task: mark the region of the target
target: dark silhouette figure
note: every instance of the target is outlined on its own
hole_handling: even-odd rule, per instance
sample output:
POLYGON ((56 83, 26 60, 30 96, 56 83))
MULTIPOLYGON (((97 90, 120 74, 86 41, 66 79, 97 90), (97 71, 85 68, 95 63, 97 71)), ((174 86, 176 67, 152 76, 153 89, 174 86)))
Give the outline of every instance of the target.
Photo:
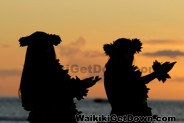
POLYGON ((80 100, 87 96, 88 88, 93 86, 98 81, 102 78, 97 77, 91 77, 81 80, 77 77, 73 78, 68 74, 68 70, 64 70, 63 67, 56 58, 55 50, 53 45, 58 45, 61 41, 60 37, 57 35, 48 34, 44 32, 35 32, 29 36, 20 38, 19 43, 20 41, 20 46, 28 46, 27 49, 24 67, 23 69, 21 81, 20 86, 20 91, 19 89, 22 105, 25 110, 30 111, 28 118, 28 121, 32 123, 77 123, 75 119, 76 114, 81 113, 77 109, 74 102, 74 98, 80 100))
MULTIPOLYGON (((172 68, 176 62, 170 63, 171 62, 166 62, 162 64, 157 61, 154 62, 153 67, 154 72, 151 73, 145 76, 141 76, 141 72, 138 68, 138 67, 133 65, 134 55, 135 53, 139 53, 141 51, 142 45, 142 44, 139 39, 131 39, 121 38, 114 41, 115 42, 109 44, 105 44, 103 48, 104 48, 105 53, 110 57, 107 63, 106 64, 106 70, 104 74, 104 83, 107 96, 111 106, 112 107, 111 114, 114 114, 118 116, 132 115, 133 116, 152 116, 151 108, 148 106, 147 101, 148 95, 147 95, 149 88, 146 87, 146 84, 150 82, 154 79, 157 78, 163 81, 164 83, 166 79, 170 77, 168 73, 172 68)), ((124 122, 128 121, 124 118, 124 122)))

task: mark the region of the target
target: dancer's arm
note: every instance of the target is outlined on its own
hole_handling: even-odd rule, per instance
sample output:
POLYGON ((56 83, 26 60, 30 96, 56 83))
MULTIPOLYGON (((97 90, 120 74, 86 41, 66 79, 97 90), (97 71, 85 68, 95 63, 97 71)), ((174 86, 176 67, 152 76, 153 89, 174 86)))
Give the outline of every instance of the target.
POLYGON ((155 72, 153 72, 149 74, 141 77, 140 80, 142 82, 146 84, 147 84, 156 78, 157 76, 155 72))
POLYGON ((146 84, 155 79, 156 78, 160 81, 165 82, 167 78, 171 78, 168 73, 173 67, 174 66, 176 62, 171 62, 173 63, 167 62, 166 62, 162 64, 160 62, 156 61, 154 62, 152 67, 153 67, 154 72, 151 73, 147 75, 140 78, 140 81, 146 84))

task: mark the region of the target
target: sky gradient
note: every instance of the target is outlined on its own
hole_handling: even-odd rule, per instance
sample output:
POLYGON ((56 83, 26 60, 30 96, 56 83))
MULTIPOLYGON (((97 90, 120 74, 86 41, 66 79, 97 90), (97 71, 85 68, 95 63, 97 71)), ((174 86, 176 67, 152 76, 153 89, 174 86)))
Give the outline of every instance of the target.
MULTIPOLYGON (((137 38, 141 40, 143 44, 143 48, 141 53, 135 55, 134 64, 139 66, 144 75, 151 73, 151 66, 155 60, 163 62, 166 61, 177 61, 177 63, 169 73, 173 77, 163 84, 156 79, 147 85, 150 89, 149 94, 149 99, 175 99, 184 100, 184 78, 183 73, 184 66, 183 62, 184 52, 184 8, 183 10, 184 0, 179 0, 175 1, 171 0, 154 1, 142 0, 115 0, 117 1, 109 0, 97 0, 89 1, 79 0, 75 1, 63 0, 39 0, 25 1, 21 0, 17 1, 7 0, 0 0, 0 13, 1 17, 0 22, 0 96, 18 96, 18 90, 26 52, 26 47, 20 48, 18 41, 20 37, 29 35, 36 31, 43 31, 48 33, 60 35, 62 42, 55 48, 57 56, 60 60, 60 63, 70 70, 69 74, 73 77, 78 76, 82 79, 89 76, 98 75, 103 78, 103 69, 108 59, 108 57, 104 55, 103 48, 103 44, 112 42, 117 39, 122 37, 127 38, 137 38), (89 66, 95 69, 92 72, 88 70, 89 66)), ((106 97, 103 85, 103 79, 89 90, 88 97, 106 97)))

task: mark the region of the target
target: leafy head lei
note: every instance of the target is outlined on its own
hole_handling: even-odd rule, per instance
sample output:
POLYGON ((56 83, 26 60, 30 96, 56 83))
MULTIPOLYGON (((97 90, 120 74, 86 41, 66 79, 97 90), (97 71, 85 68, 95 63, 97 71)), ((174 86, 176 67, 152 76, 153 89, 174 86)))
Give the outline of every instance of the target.
POLYGON ((124 52, 128 52, 137 53, 141 52, 142 44, 140 40, 136 38, 134 39, 120 38, 118 39, 112 43, 108 44, 105 44, 103 48, 105 52, 106 55, 113 56, 111 55, 124 52))
POLYGON ((54 34, 48 34, 44 32, 36 31, 38 32, 35 32, 32 34, 28 36, 20 38, 19 41, 21 47, 26 46, 33 45, 37 44, 36 45, 48 44, 49 46, 49 44, 57 46, 55 45, 58 45, 61 41, 61 40, 59 36, 54 34))

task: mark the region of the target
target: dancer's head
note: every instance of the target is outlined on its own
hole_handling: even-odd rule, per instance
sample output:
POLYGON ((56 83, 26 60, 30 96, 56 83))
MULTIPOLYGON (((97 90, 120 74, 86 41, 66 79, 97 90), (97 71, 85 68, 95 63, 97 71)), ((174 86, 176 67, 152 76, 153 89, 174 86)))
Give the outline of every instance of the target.
POLYGON ((34 61, 36 60, 37 62, 41 60, 41 61, 44 60, 48 60, 50 58, 56 58, 55 53, 53 45, 58 45, 61 41, 60 37, 57 35, 48 34, 44 32, 36 32, 34 33, 29 36, 23 37, 19 39, 20 45, 20 46, 24 47, 22 46, 28 46, 27 49, 26 58, 26 62, 29 58, 29 60, 34 61))
POLYGON ((19 41, 21 47, 26 46, 27 46, 27 49, 25 61, 23 70, 22 75, 20 86, 20 91, 23 104, 26 107, 28 104, 27 99, 29 99, 31 94, 32 97, 35 94, 31 92, 30 89, 33 90, 34 87, 35 89, 35 86, 39 86, 45 82, 40 81, 42 76, 43 77, 47 75, 44 74, 52 69, 52 62, 53 64, 56 59, 56 56, 54 48, 53 44, 54 45, 58 45, 61 41, 60 37, 57 35, 48 34, 44 32, 36 32, 28 36, 20 38, 19 41))
POLYGON ((142 44, 139 39, 130 39, 124 38, 120 38, 114 41, 114 42, 109 44, 105 44, 103 48, 104 48, 105 54, 109 56, 111 58, 116 58, 120 60, 125 60, 123 61, 131 63, 133 62, 133 58, 135 53, 139 53, 141 51, 142 45, 142 44))

